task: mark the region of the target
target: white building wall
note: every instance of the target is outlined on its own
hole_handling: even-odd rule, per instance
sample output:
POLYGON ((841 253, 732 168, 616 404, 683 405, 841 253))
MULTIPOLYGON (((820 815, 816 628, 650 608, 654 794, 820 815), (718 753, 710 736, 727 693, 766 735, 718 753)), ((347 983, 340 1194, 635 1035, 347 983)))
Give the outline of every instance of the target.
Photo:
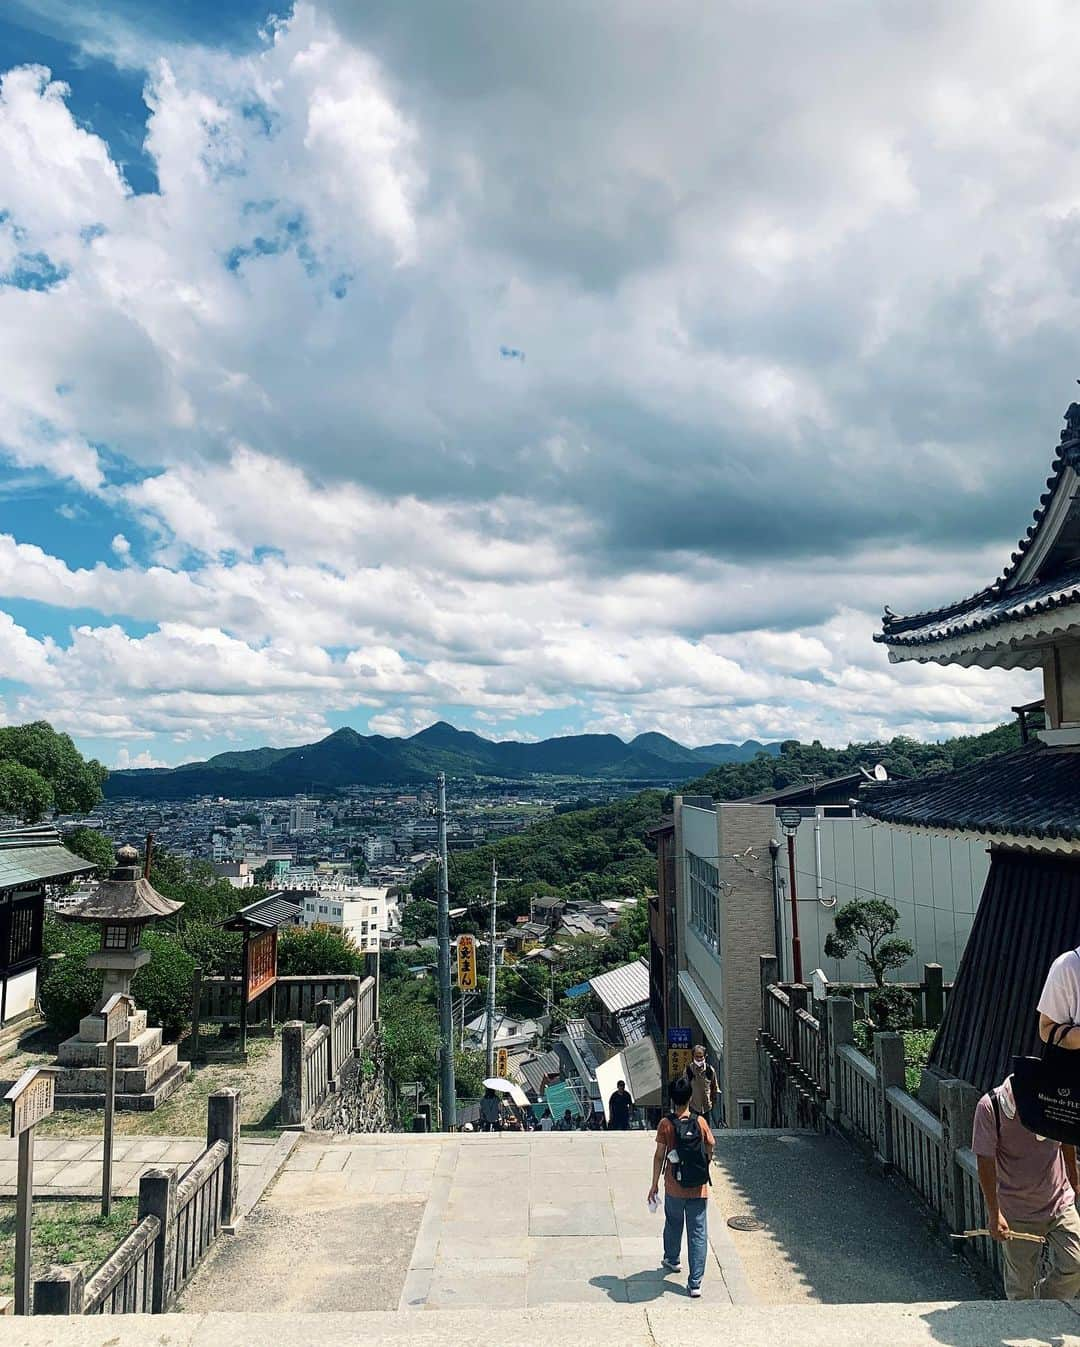
MULTIPOLYGON (((919 981, 924 962, 941 963, 946 982, 953 979, 969 933, 989 866, 989 855, 985 842, 926 835, 863 818, 823 818, 820 822, 822 905, 816 897, 814 819, 805 817, 796 836, 796 880, 804 976, 819 966, 834 981, 867 981, 870 975, 853 959, 839 961, 825 958, 824 941, 832 930, 834 909, 856 898, 881 898, 896 907, 900 915, 898 933, 915 945, 915 958, 892 976, 898 981, 919 981)), ((786 841, 777 827, 776 834, 783 847, 777 863, 783 884, 782 918, 784 937, 782 964, 785 977, 790 977, 790 905, 788 899, 786 841)))

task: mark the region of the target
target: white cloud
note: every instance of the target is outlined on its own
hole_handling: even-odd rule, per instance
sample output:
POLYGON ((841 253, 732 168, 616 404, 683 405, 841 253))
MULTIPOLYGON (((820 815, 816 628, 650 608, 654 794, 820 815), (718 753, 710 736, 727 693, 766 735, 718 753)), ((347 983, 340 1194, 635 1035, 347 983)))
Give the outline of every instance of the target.
POLYGON ((0 596, 102 614, 62 638, 42 639, 5 619, 0 675, 15 682, 7 714, 44 714, 75 732, 128 740, 289 742, 326 732, 327 714, 370 709, 373 729, 401 735, 449 710, 518 736, 525 718, 552 711, 576 727, 665 731, 688 742, 798 734, 836 742, 903 729, 924 736, 996 724, 1033 686, 1028 676, 890 666, 871 639, 881 604, 918 610, 975 590, 997 573, 1039 493, 1066 385, 1080 267, 1071 134, 1080 106, 1070 60, 1080 16, 1053 4, 1038 23, 996 0, 886 23, 877 5, 835 19, 805 5, 702 14, 684 7, 552 3, 540 20, 520 7, 390 10, 307 2, 248 54, 124 36, 123 60, 147 65, 148 132, 161 191, 133 196, 101 141, 72 118, 63 87, 36 66, 7 73, 0 97, 0 275, 45 256, 56 280, 43 290, 0 284, 0 453, 74 484, 116 517, 111 548, 91 566, 66 562, 62 529, 53 548, 25 542, 15 519, 0 539, 0 596), (527 350, 527 362, 500 360, 503 344, 527 350))

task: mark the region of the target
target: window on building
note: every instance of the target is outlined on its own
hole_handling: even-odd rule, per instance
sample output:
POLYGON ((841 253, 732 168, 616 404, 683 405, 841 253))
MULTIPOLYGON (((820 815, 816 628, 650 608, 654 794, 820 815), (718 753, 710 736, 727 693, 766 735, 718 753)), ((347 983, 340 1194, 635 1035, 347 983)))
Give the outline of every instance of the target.
POLYGON ((11 905, 9 937, 6 963, 9 967, 40 954, 40 928, 37 926, 37 938, 35 939, 36 922, 33 906, 11 905))
POLYGON ((719 874, 716 866, 691 853, 687 853, 690 918, 690 925, 714 951, 719 953, 719 874))

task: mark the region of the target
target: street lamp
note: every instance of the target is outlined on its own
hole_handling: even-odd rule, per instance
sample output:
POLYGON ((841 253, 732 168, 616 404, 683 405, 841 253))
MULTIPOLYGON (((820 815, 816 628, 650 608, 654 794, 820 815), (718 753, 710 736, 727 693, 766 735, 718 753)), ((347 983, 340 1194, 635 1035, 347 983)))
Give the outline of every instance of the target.
POLYGON ((802 984, 802 965, 798 918, 795 854, 795 838, 803 816, 799 808, 783 808, 777 810, 777 818, 787 839, 791 917, 791 932, 793 979, 796 984, 802 984))

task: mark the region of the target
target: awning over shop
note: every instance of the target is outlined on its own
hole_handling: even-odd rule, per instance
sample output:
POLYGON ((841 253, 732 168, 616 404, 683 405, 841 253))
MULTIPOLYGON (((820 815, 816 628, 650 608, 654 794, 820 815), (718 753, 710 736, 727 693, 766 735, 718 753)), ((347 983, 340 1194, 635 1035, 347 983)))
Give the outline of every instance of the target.
POLYGON ((709 1005, 704 995, 689 970, 681 970, 678 977, 679 990, 693 1014, 714 1052, 720 1056, 724 1053, 724 1031, 723 1026, 709 1005))

